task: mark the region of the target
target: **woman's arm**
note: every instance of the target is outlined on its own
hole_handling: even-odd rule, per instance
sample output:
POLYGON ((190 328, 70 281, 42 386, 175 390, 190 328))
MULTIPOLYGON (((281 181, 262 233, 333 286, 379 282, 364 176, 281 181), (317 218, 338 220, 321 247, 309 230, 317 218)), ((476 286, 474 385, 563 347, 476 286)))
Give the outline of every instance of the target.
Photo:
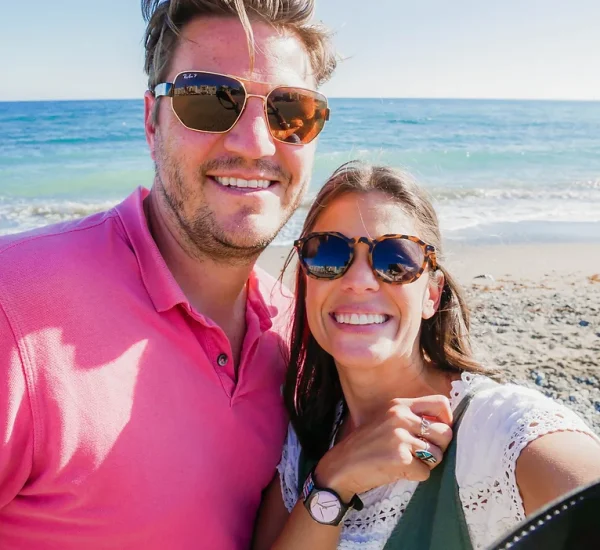
POLYGON ((311 548, 321 550, 332 550, 336 549, 342 526, 333 527, 319 524, 311 518, 300 498, 290 515, 284 504, 281 491, 279 474, 277 474, 266 490, 258 515, 254 540, 252 550, 277 550, 281 549, 290 550, 311 548))
MULTIPOLYGON (((451 423, 452 415, 448 399, 442 396, 428 396, 414 399, 395 399, 381 416, 358 428, 340 441, 321 458, 314 472, 315 480, 319 487, 333 489, 346 504, 356 494, 403 479, 423 481, 429 477, 430 470, 442 461, 444 452, 452 437, 451 423), (422 423, 421 414, 437 418, 439 422, 431 423, 425 439, 419 439, 422 423), (415 451, 427 449, 435 456, 437 463, 427 464, 415 457, 415 451)), ((314 520, 306 509, 300 496, 290 515, 286 510, 281 492, 280 478, 277 474, 265 493, 257 521, 253 550, 292 550, 309 548, 313 550, 335 550, 343 526, 323 525, 314 520)))
POLYGON ((587 483, 600 479, 600 444, 588 434, 572 431, 562 431, 544 435, 533 441, 523 450, 517 460, 515 473, 518 486, 520 490, 526 515, 530 515, 543 506, 561 496, 587 483))

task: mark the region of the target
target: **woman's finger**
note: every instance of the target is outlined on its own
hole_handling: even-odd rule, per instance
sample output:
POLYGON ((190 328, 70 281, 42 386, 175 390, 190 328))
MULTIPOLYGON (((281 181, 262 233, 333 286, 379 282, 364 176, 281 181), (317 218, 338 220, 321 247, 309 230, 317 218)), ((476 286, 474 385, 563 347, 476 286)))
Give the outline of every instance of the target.
POLYGON ((415 453, 418 449, 419 443, 413 442, 403 447, 401 454, 401 458, 396 465, 396 469, 393 474, 396 480, 403 479, 420 482, 425 481, 429 478, 431 470, 435 465, 429 464, 423 460, 419 459, 415 453))
POLYGON ((424 464, 428 466, 431 470, 442 462, 443 458, 443 451, 437 446, 424 438, 415 438, 413 445, 413 455, 424 464))
POLYGON ((423 438, 427 440, 441 449, 444 453, 453 438, 453 432, 451 427, 444 423, 438 422, 434 422, 430 424, 429 428, 425 434, 422 434, 420 429, 413 433, 415 436, 423 438))
POLYGON ((448 398, 442 395, 433 395, 413 399, 410 407, 411 411, 420 417, 425 416, 435 417, 441 422, 451 425, 452 423, 452 412, 448 398))
POLYGON ((453 434, 452 428, 448 424, 441 422, 436 418, 425 415, 421 416, 410 413, 404 417, 406 423, 405 428, 416 437, 423 437, 439 447, 444 451, 452 440, 453 434))

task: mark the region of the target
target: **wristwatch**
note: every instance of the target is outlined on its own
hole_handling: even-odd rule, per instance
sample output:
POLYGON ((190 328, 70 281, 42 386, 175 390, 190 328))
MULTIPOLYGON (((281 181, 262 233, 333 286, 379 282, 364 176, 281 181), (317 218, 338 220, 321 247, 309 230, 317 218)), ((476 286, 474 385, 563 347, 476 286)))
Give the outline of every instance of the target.
POLYGON ((340 497, 334 490, 327 488, 322 488, 316 485, 314 477, 314 468, 309 474, 303 486, 302 496, 305 507, 313 519, 321 524, 334 526, 338 526, 344 519, 351 509, 362 510, 363 504, 360 498, 355 494, 349 504, 345 504, 340 497))

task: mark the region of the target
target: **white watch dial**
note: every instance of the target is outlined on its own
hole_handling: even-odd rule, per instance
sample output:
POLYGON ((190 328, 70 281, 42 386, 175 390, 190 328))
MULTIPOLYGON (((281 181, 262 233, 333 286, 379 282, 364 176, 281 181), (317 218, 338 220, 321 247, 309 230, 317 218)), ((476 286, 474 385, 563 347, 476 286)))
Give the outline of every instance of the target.
POLYGON ((340 515, 341 507, 339 500, 332 493, 323 490, 315 493, 310 503, 310 509, 313 516, 317 521, 324 523, 332 523, 340 515))

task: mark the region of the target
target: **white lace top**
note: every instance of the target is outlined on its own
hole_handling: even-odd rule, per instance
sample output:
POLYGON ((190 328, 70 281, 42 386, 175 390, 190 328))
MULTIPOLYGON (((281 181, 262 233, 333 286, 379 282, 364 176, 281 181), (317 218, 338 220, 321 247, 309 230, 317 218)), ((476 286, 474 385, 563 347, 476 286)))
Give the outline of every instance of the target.
MULTIPOLYGON (((465 394, 481 384, 487 384, 472 399, 457 433, 456 477, 468 527, 475 549, 485 548, 512 528, 525 517, 522 500, 515 480, 515 465, 520 452, 528 443, 545 434, 563 430, 580 431, 598 438, 576 413, 536 391, 512 384, 493 384, 486 376, 466 374, 452 385, 451 403, 453 410, 465 394)), ((338 549, 349 550, 379 550, 383 548, 395 525, 402 515, 419 482, 403 481, 373 489, 361 495, 364 505, 363 511, 352 510, 344 521, 338 549)), ((278 470, 280 476, 283 499, 287 510, 291 511, 297 501, 299 445, 295 432, 290 426, 278 470)))

